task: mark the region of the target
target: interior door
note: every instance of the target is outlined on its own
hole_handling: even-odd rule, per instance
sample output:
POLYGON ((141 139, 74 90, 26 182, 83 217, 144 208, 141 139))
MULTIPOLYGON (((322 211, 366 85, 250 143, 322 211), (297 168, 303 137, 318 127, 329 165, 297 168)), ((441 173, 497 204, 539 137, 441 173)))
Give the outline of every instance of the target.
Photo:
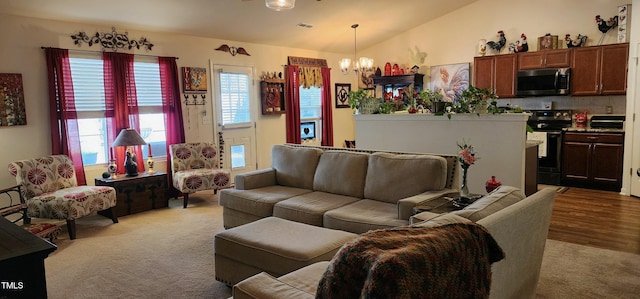
MULTIPOLYGON (((631 161, 631 171, 630 178, 631 176, 630 193, 631 195, 640 197, 640 131, 635 124, 635 117, 631 117, 627 116, 627 122, 631 121, 632 122, 631 126, 627 125, 626 128, 632 127, 632 145, 631 150, 632 154, 631 161)), ((637 57, 640 57, 640 53, 636 53, 636 64, 632 63, 629 70, 634 75, 632 80, 636 83, 633 84, 633 101, 634 105, 633 109, 634 115, 640 115, 640 105, 637 104, 640 99, 640 69, 637 64, 637 57)), ((636 45, 636 51, 640 52, 640 44, 636 45)), ((623 177, 628 174, 623 173, 623 177)), ((626 105, 630 105, 628 101, 626 105)))
POLYGON ((217 124, 214 139, 223 147, 223 168, 231 169, 231 182, 233 185, 235 176, 240 173, 256 170, 256 149, 255 126, 257 95, 254 87, 253 68, 244 66, 221 65, 212 63, 211 67, 216 98, 214 107, 217 117, 217 124))

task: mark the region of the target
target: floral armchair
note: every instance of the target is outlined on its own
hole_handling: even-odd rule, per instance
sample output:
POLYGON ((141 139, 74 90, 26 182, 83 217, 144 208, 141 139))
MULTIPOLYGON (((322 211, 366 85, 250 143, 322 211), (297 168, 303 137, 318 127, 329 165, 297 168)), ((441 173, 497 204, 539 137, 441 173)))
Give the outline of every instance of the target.
POLYGON ((114 188, 105 186, 78 186, 73 163, 66 155, 53 155, 34 159, 11 162, 8 167, 9 171, 16 179, 17 184, 22 186, 22 191, 26 200, 28 216, 36 218, 61 219, 66 220, 70 240, 76 239, 76 229, 75 220, 82 217, 95 214, 102 210, 102 214, 112 219, 113 223, 118 223, 116 215, 112 209, 116 204, 116 193, 114 188))
POLYGON ((214 190, 214 194, 219 189, 230 186, 230 169, 219 169, 219 161, 220 157, 216 145, 211 143, 183 143, 170 145, 170 153, 172 177, 172 183, 174 188, 183 193, 184 197, 183 207, 186 208, 188 204, 188 197, 190 193, 203 190, 214 190))
POLYGON ((27 207, 22 190, 22 186, 18 185, 0 190, 0 203, 2 203, 2 207, 0 207, 0 215, 15 224, 20 226, 35 235, 54 243, 61 230, 61 228, 55 223, 40 222, 36 223, 32 223, 27 211, 27 207))

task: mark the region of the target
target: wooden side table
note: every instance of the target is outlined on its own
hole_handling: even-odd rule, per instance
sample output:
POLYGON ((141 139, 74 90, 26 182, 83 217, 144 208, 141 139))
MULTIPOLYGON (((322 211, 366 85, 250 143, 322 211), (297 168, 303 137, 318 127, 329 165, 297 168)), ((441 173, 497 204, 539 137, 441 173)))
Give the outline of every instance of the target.
POLYGON ((0 217, 0 238, 2 245, 0 248, 0 280, 2 284, 0 287, 0 298, 47 298, 46 280, 45 273, 45 265, 44 260, 51 252, 55 251, 57 247, 49 242, 31 233, 2 217, 0 217))
POLYGON ((139 173, 139 175, 134 177, 127 177, 123 174, 115 178, 95 178, 95 186, 109 186, 116 189, 117 205, 113 208, 117 216, 123 216, 168 206, 167 185, 167 174, 163 172, 156 172, 152 174, 146 173, 139 173))

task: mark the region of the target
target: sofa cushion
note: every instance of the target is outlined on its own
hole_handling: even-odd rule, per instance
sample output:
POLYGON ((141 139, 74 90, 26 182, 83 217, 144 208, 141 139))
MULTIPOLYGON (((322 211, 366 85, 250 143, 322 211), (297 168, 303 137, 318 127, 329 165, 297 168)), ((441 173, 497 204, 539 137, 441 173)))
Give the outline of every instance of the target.
POLYGON ((240 211, 260 217, 267 217, 273 215, 273 206, 278 202, 299 195, 311 192, 311 190, 281 186, 271 186, 247 190, 227 189, 220 190, 219 203, 224 207, 240 211))
POLYGON ((364 191, 364 197, 368 199, 372 199, 386 202, 395 203, 400 199, 432 190, 440 190, 445 187, 447 175, 447 162, 443 157, 431 155, 419 155, 397 154, 378 152, 370 155, 369 160, 364 191))
POLYGON ((316 191, 308 193, 278 202, 274 207, 273 212, 273 216, 282 218, 298 222, 319 226, 323 226, 323 216, 325 212, 358 201, 359 198, 316 191))
POLYGON ((314 176, 319 159, 322 154, 322 150, 315 148, 300 148, 284 145, 274 145, 271 152, 272 166, 276 171, 276 180, 279 185, 307 189, 312 189, 314 176))
POLYGON ((341 151, 326 151, 321 155, 315 174, 313 187, 315 191, 319 191, 361 198, 363 198, 364 192, 364 186, 367 169, 369 154, 364 153, 341 151))
POLYGON ((372 200, 365 199, 325 212, 323 219, 323 227, 342 230, 360 234, 372 230, 407 225, 409 221, 397 218, 397 208, 395 204, 372 200))
POLYGON ((463 209, 458 211, 450 212, 453 214, 464 217, 475 222, 502 209, 515 203, 525 198, 525 194, 520 189, 510 186, 501 186, 485 196, 477 200, 463 209))
POLYGON ((468 219, 454 214, 448 213, 443 213, 436 216, 427 220, 412 224, 411 227, 435 227, 453 223, 468 223, 473 222, 468 219))

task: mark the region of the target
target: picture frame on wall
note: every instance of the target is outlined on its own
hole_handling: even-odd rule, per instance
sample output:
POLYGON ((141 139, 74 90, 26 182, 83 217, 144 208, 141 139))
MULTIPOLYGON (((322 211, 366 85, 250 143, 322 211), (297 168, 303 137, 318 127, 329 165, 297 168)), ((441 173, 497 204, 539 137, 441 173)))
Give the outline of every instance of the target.
POLYGON ((0 99, 3 99, 0 102, 0 126, 10 126, 25 125, 27 124, 22 75, 18 73, 0 73, 0 99))
POLYGON ((206 68, 198 67, 182 67, 183 81, 183 93, 207 93, 207 85, 206 68))
POLYGON ((470 87, 470 63, 459 63, 457 64, 452 64, 432 66, 430 70, 431 79, 430 80, 430 86, 431 90, 443 94, 443 101, 456 103, 462 97, 462 93, 470 87))
POLYGON ((348 108, 350 107, 349 102, 349 94, 351 90, 351 84, 347 83, 335 83, 335 104, 336 108, 348 108))

